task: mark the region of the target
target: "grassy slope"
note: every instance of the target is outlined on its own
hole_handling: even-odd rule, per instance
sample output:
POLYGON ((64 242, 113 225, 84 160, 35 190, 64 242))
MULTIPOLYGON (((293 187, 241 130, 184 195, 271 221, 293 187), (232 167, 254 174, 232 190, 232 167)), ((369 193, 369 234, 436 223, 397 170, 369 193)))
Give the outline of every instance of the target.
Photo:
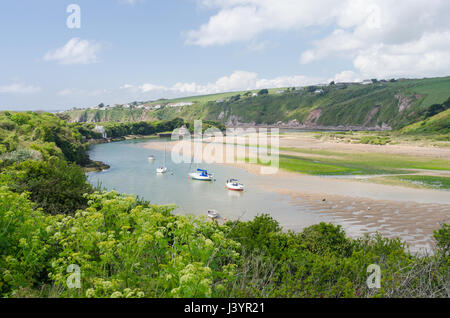
POLYGON ((423 121, 404 127, 400 132, 407 134, 423 134, 423 133, 427 134, 431 133, 450 134, 450 109, 449 109, 423 121))
POLYGON ((142 109, 116 109, 103 111, 97 110, 80 110, 68 112, 72 119, 84 121, 115 121, 166 120, 181 117, 188 120, 203 119, 220 121, 227 124, 247 123, 264 124, 275 124, 280 121, 286 123, 293 120, 306 124, 311 111, 320 109, 321 117, 311 123, 320 126, 352 126, 379 127, 384 124, 396 129, 411 124, 420 120, 418 112, 436 103, 441 103, 450 97, 450 77, 440 78, 413 80, 401 80, 393 83, 387 82, 381 82, 369 85, 355 85, 344 88, 335 86, 324 87, 324 94, 316 94, 303 90, 281 94, 275 94, 276 89, 271 89, 269 95, 253 97, 243 97, 239 100, 234 102, 227 101, 216 104, 216 100, 225 99, 244 92, 237 92, 163 100, 148 103, 148 105, 163 104, 178 102, 195 102, 192 106, 173 108, 165 108, 155 111, 149 111, 142 109), (403 112, 399 112, 399 100, 397 96, 409 99, 408 106, 403 112), (374 113, 378 107, 378 112, 374 113))

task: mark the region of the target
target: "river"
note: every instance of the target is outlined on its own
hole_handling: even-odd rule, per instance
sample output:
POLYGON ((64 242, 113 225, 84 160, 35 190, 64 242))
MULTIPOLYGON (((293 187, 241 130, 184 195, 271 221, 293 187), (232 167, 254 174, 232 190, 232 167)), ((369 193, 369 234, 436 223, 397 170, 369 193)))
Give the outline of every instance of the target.
POLYGON ((229 166, 209 164, 203 164, 199 166, 214 174, 216 181, 212 182, 205 182, 188 179, 188 173, 195 169, 196 165, 184 164, 174 164, 170 159, 170 154, 168 150, 166 165, 170 171, 163 175, 156 174, 156 168, 163 164, 164 151, 142 148, 142 143, 156 142, 160 143, 165 141, 158 139, 139 139, 96 145, 92 146, 89 153, 91 159, 105 162, 111 166, 109 170, 101 172, 88 173, 88 179, 94 186, 100 185, 108 190, 115 190, 119 192, 133 194, 159 205, 170 204, 176 204, 175 214, 206 215, 208 210, 213 209, 219 212, 221 217, 230 220, 250 220, 259 214, 267 213, 276 219, 284 229, 297 230, 324 221, 331 220, 318 213, 309 211, 307 207, 292 205, 290 196, 262 189, 259 185, 259 177, 239 168, 229 166), (238 178, 246 187, 243 193, 231 191, 225 188, 225 181, 229 178, 238 178), (156 160, 150 163, 148 159, 149 155, 154 155, 156 160))

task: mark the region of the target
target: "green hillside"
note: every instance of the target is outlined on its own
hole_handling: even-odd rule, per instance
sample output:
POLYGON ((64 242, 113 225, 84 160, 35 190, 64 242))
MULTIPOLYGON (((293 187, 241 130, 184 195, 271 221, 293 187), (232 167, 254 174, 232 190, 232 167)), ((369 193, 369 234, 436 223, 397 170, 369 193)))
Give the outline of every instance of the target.
POLYGON ((427 119, 411 125, 404 127, 400 132, 407 134, 424 134, 437 133, 445 135, 446 134, 450 134, 450 109, 447 110, 427 119))
POLYGON ((431 105, 444 103, 450 96, 450 77, 440 78, 409 80, 377 81, 369 85, 355 84, 333 84, 325 86, 312 86, 294 90, 289 88, 280 93, 280 89, 270 89, 268 94, 253 96, 256 91, 226 93, 155 101, 125 108, 121 106, 104 109, 90 109, 68 111, 71 121, 90 122, 115 121, 169 120, 179 117, 186 120, 203 119, 218 121, 228 126, 247 125, 275 125, 283 127, 318 129, 326 128, 390 130, 404 127, 423 119, 423 114, 431 105), (169 107, 171 103, 190 102, 194 105, 179 107, 169 107), (145 108, 161 104, 161 109, 154 110, 145 108))

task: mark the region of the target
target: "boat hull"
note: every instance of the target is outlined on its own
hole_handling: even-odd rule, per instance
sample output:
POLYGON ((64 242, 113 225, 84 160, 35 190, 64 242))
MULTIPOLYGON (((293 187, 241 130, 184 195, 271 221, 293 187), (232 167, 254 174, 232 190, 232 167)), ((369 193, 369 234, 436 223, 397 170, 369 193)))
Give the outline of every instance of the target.
POLYGON ((233 191, 242 192, 245 190, 242 188, 231 188, 227 187, 229 189, 227 190, 233 191))
POLYGON ((244 191, 244 185, 236 182, 230 182, 226 183, 226 188, 227 188, 232 191, 244 191))
POLYGON ((211 176, 203 176, 196 174, 189 174, 190 177, 195 180, 202 181, 212 181, 213 179, 213 177, 211 176))

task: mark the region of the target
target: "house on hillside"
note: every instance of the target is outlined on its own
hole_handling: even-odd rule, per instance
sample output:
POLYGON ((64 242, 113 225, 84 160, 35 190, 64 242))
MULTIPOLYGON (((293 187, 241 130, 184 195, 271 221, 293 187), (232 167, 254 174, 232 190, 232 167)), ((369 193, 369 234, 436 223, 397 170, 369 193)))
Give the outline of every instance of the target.
POLYGON ((278 90, 277 89, 276 94, 282 94, 286 91, 282 90, 278 90))
POLYGON ((318 89, 313 92, 316 94, 322 94, 324 92, 323 89, 318 89))

